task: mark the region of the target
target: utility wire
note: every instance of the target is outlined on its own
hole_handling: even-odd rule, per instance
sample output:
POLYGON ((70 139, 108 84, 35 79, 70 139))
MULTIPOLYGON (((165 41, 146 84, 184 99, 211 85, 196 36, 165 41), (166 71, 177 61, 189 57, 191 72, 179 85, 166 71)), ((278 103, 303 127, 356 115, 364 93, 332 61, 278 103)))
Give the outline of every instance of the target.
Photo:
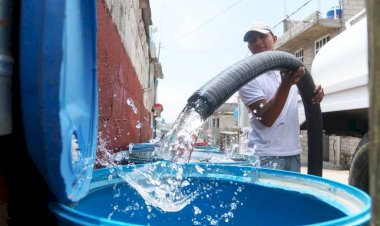
POLYGON ((235 50, 235 49, 240 47, 240 45, 237 46, 225 49, 214 50, 202 51, 196 51, 186 50, 176 49, 160 47, 163 49, 173 52, 178 52, 186 54, 212 54, 216 53, 227 52, 231 50, 235 50))
POLYGON ((243 1, 244 0, 239 0, 230 6, 219 13, 212 17, 206 21, 204 22, 200 25, 189 32, 172 41, 168 44, 165 45, 161 48, 166 47, 172 45, 175 43, 176 43, 184 38, 198 30, 216 18, 235 6, 239 3, 243 1))
POLYGON ((301 6, 292 13, 282 20, 274 26, 271 28, 276 28, 278 26, 291 16, 298 12, 300 9, 304 7, 312 1, 314 0, 310 0, 308 1, 301 6))

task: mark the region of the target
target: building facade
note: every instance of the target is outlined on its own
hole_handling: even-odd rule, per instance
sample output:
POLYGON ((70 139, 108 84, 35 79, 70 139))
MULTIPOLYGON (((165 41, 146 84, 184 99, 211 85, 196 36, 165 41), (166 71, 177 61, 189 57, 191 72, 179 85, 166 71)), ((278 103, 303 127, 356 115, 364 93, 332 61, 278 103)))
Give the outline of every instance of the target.
POLYGON ((345 23, 351 20, 358 13, 365 8, 365 0, 342 0, 340 6, 332 7, 331 11, 327 12, 326 15, 322 15, 319 11, 313 13, 302 21, 284 20, 283 24, 284 28, 284 33, 280 36, 275 44, 275 49, 285 51, 292 53, 302 61, 306 67, 310 70, 314 57, 318 52, 326 43, 344 30, 346 26, 345 23))
POLYGON ((216 146, 222 151, 236 151, 239 144, 239 129, 238 131, 237 103, 224 103, 205 121, 202 132, 200 134, 199 141, 207 141, 208 145, 216 146))

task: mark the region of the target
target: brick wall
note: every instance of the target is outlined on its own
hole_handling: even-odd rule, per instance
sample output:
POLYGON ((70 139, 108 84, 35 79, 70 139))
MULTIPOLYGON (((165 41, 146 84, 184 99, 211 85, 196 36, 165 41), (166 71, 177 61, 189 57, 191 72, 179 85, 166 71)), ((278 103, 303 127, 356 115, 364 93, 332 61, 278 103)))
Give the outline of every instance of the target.
MULTIPOLYGON (((97 0, 98 25, 97 60, 99 91, 99 126, 98 128, 101 138, 107 142, 106 148, 113 150, 119 150, 126 149, 129 143, 138 143, 143 142, 151 138, 151 111, 145 107, 143 98, 144 91, 138 75, 130 57, 125 50, 124 46, 116 26, 110 14, 107 6, 103 0, 97 0)), ((135 42, 140 40, 129 40, 135 42)))

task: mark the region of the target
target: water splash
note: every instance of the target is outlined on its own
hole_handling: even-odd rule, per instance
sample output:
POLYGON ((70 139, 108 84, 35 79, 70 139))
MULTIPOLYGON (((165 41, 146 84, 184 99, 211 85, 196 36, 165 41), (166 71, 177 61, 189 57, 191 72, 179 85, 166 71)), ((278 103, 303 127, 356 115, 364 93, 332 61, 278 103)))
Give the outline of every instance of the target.
MULTIPOLYGON (((119 153, 113 154, 112 151, 106 148, 107 142, 101 139, 100 139, 98 153, 102 153, 98 157, 97 163, 107 167, 111 173, 114 172, 138 192, 145 200, 146 204, 167 212, 175 212, 179 211, 189 204, 197 195, 197 192, 183 189, 191 183, 183 178, 183 170, 181 165, 166 161, 162 161, 145 165, 142 167, 137 167, 131 163, 128 167, 132 167, 132 171, 125 172, 122 166, 117 164, 117 161, 122 158, 119 153)), ((113 180, 112 175, 108 180, 113 180)), ((133 144, 129 146, 133 148, 133 144)))
POLYGON ((119 172, 119 176, 129 183, 144 199, 146 204, 156 207, 165 212, 178 212, 190 203, 197 195, 197 191, 183 189, 190 184, 187 180, 182 177, 182 167, 175 163, 165 162, 157 162, 134 169, 131 173, 123 172, 119 172))
MULTIPOLYGON (((117 162, 124 158, 128 158, 128 152, 121 154, 113 154, 112 151, 106 149, 106 142, 102 143, 98 146, 101 150, 102 156, 98 157, 99 163, 109 168, 111 172, 116 172, 118 176, 128 183, 132 187, 142 196, 148 210, 152 207, 165 212, 178 212, 187 206, 197 197, 201 195, 203 199, 210 199, 212 196, 211 192, 219 193, 218 182, 213 182, 206 187, 198 188, 188 185, 193 185, 190 180, 184 177, 183 167, 183 163, 188 163, 191 158, 193 150, 193 146, 197 138, 199 128, 201 128, 203 121, 202 117, 197 113, 193 107, 186 107, 181 113, 173 125, 171 130, 167 133, 163 140, 152 140, 157 146, 153 154, 163 161, 148 164, 138 167, 131 164, 132 170, 126 172, 117 162), (186 189, 191 186, 193 189, 186 189)), ((236 209, 236 205, 239 204, 239 200, 231 200, 231 203, 224 203, 219 209, 226 213, 213 215, 203 214, 201 209, 194 207, 196 215, 193 219, 194 226, 201 221, 207 221, 212 225, 216 225, 220 221, 229 222, 233 217, 232 211, 236 209)), ((205 169, 195 164, 195 171, 199 174, 203 174, 205 169)), ((114 205, 115 212, 120 206, 114 205)), ((127 104, 134 105, 131 99, 127 104)), ((243 190, 240 188, 235 192, 239 193, 243 190)), ((149 218, 155 216, 149 213, 149 218)), ((134 148, 132 143, 129 148, 134 148)), ((111 213, 108 217, 113 217, 111 213)), ((216 162, 221 161, 219 158, 216 162)))

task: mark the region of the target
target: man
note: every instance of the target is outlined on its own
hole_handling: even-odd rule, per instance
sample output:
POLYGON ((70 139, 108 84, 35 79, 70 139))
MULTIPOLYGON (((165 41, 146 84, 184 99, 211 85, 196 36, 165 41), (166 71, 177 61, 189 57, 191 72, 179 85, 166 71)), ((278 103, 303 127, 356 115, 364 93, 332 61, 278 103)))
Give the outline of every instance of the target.
MULTIPOLYGON (((297 83, 305 73, 305 68, 301 67, 294 71, 282 71, 276 70, 267 72, 248 83, 239 90, 239 94, 243 102, 246 106, 251 116, 250 121, 251 130, 249 136, 249 140, 248 147, 255 150, 255 154, 259 156, 261 167, 270 168, 300 172, 301 165, 300 160, 301 147, 299 134, 300 134, 297 103, 298 95, 297 83)), ((244 34, 244 41, 248 43, 248 47, 252 54, 274 50, 274 45, 277 39, 269 26, 262 22, 255 22, 249 30, 244 34)), ((317 85, 314 91, 316 94, 311 101, 315 104, 319 104, 322 100, 324 95, 321 86, 317 85)))

